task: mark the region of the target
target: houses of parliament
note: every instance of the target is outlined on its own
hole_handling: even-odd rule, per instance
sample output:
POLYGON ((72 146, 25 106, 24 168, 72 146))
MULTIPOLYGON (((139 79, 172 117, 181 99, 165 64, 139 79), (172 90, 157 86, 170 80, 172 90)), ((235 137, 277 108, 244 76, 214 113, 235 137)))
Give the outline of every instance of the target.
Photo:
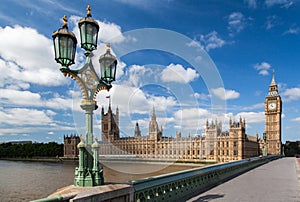
MULTIPOLYGON (((136 123, 133 137, 120 137, 119 127, 119 108, 114 114, 110 105, 106 114, 103 107, 101 112, 102 120, 102 141, 100 141, 99 154, 104 155, 132 156, 145 159, 193 161, 204 161, 225 162, 243 159, 258 156, 264 154, 281 154, 281 124, 282 102, 279 94, 277 85, 273 73, 272 80, 269 86, 269 90, 264 102, 265 120, 265 131, 263 137, 259 138, 257 133, 255 136, 246 133, 246 120, 241 118, 238 121, 229 119, 229 131, 222 131, 222 123, 216 120, 212 121, 207 120, 205 130, 201 136, 183 137, 180 132, 176 132, 176 137, 166 137, 164 136, 162 127, 159 127, 156 119, 155 108, 153 107, 147 136, 142 136, 138 123, 136 123)), ((64 156, 72 158, 78 156, 77 144, 80 142, 79 137, 74 135, 64 137, 64 156)))

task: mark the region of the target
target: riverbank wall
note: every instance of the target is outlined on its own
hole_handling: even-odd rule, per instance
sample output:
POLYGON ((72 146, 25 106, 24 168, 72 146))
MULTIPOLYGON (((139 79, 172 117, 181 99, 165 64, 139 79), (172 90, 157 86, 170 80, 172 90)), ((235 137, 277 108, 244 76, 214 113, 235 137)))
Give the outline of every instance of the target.
POLYGON ((16 161, 23 161, 38 162, 63 162, 63 160, 61 158, 57 157, 34 157, 30 158, 0 158, 0 160, 16 161))

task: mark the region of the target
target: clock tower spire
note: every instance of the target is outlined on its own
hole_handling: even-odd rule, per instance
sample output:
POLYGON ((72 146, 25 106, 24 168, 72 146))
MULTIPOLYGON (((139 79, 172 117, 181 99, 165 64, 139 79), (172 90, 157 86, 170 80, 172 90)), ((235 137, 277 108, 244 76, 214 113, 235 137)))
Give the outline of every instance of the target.
POLYGON ((265 99, 265 116, 266 120, 265 127, 266 136, 267 150, 268 154, 280 154, 282 153, 281 148, 281 123, 282 105, 282 101, 279 93, 277 84, 275 80, 275 74, 273 69, 272 79, 270 84, 268 93, 265 99))

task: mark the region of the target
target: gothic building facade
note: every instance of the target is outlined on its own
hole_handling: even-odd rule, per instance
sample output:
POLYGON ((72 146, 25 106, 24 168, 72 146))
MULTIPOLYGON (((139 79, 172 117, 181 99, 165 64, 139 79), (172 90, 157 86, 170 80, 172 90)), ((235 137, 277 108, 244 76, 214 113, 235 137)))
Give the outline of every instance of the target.
MULTIPOLYGON (((182 137, 181 133, 177 132, 175 137, 169 137, 163 136, 163 128, 158 126, 154 107, 153 107, 147 135, 142 136, 138 123, 136 123, 133 136, 129 137, 120 137, 119 124, 119 109, 117 108, 114 114, 109 103, 108 112, 104 114, 104 108, 102 107, 101 116, 102 114, 102 142, 100 140, 99 155, 127 155, 147 159, 165 159, 201 161, 205 160, 210 161, 223 162, 243 159, 258 156, 263 154, 263 148, 265 147, 267 151, 266 154, 281 154, 281 123, 282 103, 281 98, 278 92, 278 87, 273 74, 271 83, 269 86, 269 91, 265 99, 265 116, 266 120, 265 127, 265 138, 258 139, 258 133, 254 136, 246 134, 246 120, 241 118, 237 121, 229 119, 228 131, 222 131, 222 124, 219 120, 211 121, 207 120, 205 129, 201 136, 194 136, 182 137)), ((73 158, 78 156, 78 152, 77 145, 80 141, 78 136, 71 135, 70 137, 64 136, 64 153, 65 157, 73 158)))
POLYGON ((68 136, 64 135, 64 157, 67 158, 77 158, 79 154, 79 149, 78 151, 77 145, 79 144, 80 140, 79 136, 77 135, 72 135, 68 136))
POLYGON ((165 159, 202 161, 207 160, 221 162, 238 160, 259 155, 259 151, 258 136, 250 136, 245 133, 246 124, 244 119, 237 122, 230 120, 229 126, 230 130, 226 132, 222 132, 222 123, 217 121, 206 122, 206 129, 202 136, 184 137, 178 132, 175 137, 164 137, 163 134, 162 127, 159 127, 156 119, 155 110, 153 107, 151 118, 149 124, 149 128, 148 135, 142 136, 137 122, 136 124, 133 137, 120 137, 119 130, 114 130, 114 127, 104 127, 110 121, 113 123, 118 123, 117 114, 113 114, 110 105, 107 114, 101 113, 104 115, 102 119, 102 141, 100 142, 99 155, 132 155, 136 157, 148 159, 165 159), (107 138, 107 134, 115 134, 110 137, 112 138, 107 138), (109 119, 113 116, 115 120, 109 119))

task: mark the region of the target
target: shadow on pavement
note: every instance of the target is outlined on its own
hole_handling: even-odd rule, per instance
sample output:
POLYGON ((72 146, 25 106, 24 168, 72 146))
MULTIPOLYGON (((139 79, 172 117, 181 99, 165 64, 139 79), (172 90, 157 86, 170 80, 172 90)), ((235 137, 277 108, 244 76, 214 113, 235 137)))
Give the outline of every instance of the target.
POLYGON ((202 196, 194 200, 194 202, 208 202, 214 199, 221 198, 225 197, 224 196, 224 194, 207 194, 209 195, 202 196))

